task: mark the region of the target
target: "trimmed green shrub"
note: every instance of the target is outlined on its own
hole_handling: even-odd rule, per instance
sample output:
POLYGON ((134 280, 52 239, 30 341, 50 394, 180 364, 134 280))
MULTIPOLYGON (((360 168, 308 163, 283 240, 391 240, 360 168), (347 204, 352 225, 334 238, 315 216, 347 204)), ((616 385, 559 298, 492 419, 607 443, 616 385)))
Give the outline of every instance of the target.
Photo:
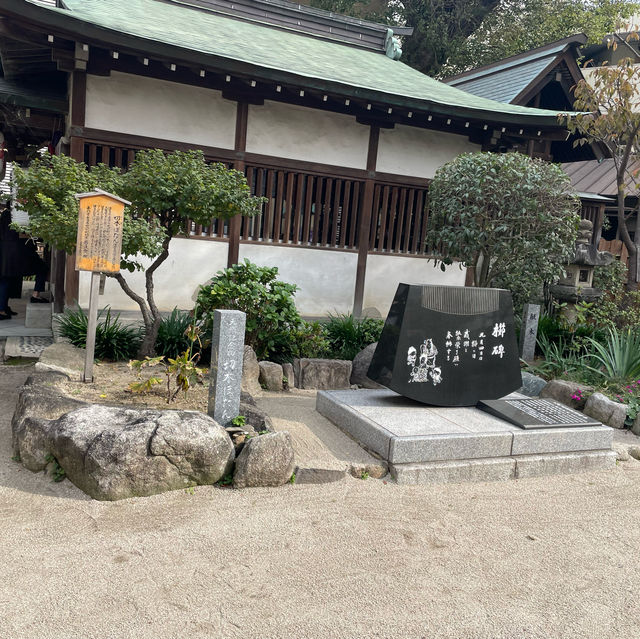
POLYGON ((212 281, 200 287, 195 314, 197 320, 203 320, 203 335, 211 335, 214 309, 229 309, 243 311, 246 315, 246 331, 245 342, 255 350, 259 359, 283 358, 277 353, 283 350, 283 341, 300 326, 301 319, 294 302, 296 286, 277 279, 278 267, 261 267, 246 260, 241 264, 237 264, 218 272, 212 281))
POLYGON ((329 356, 330 348, 325 325, 318 321, 310 322, 301 320, 298 326, 287 332, 280 333, 276 338, 272 355, 272 360, 280 363, 289 362, 296 358, 320 358, 329 356))
MULTIPOLYGON (((142 330, 138 327, 124 325, 119 319, 119 314, 112 317, 110 307, 106 307, 98 312, 98 320, 96 329, 95 358, 116 361, 127 360, 135 356, 142 338, 142 330)), ((76 310, 66 310, 63 315, 56 318, 61 336, 68 338, 73 345, 82 348, 86 348, 86 342, 88 319, 82 309, 76 310)))

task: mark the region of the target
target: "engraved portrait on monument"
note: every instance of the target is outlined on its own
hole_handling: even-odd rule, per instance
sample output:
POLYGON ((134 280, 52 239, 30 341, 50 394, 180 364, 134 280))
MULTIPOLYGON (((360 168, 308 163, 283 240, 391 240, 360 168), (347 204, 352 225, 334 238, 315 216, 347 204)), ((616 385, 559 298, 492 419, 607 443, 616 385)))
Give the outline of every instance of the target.
POLYGON ((521 387, 521 379, 518 349, 514 325, 511 294, 508 290, 424 285, 410 285, 401 283, 398 287, 368 372, 369 378, 404 396, 426 404, 441 406, 471 406, 483 399, 498 399, 521 387))

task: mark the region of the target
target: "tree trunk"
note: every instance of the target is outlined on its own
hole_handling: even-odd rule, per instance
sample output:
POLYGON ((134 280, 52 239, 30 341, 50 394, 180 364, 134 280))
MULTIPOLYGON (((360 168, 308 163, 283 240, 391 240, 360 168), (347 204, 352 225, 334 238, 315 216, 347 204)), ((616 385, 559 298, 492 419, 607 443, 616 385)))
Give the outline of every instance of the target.
POLYGON ((625 194, 624 183, 618 178, 617 214, 618 224, 620 236, 629 254, 628 263, 628 274, 626 286, 627 290, 637 290, 637 264, 638 246, 631 239, 625 217, 625 194))
POLYGON ((167 235, 163 241, 162 247, 162 251, 147 270, 145 271, 146 291, 146 300, 131 289, 121 273, 112 275, 118 282, 125 293, 138 304, 142 313, 145 330, 145 334, 138 350, 137 356, 140 360, 147 356, 152 357, 155 353, 155 344, 162 318, 154 299, 154 289, 153 276, 155 272, 159 267, 167 258, 169 254, 169 244, 172 236, 167 235))
POLYGON ((138 350, 137 358, 142 359, 147 356, 152 357, 155 355, 155 344, 162 318, 159 314, 158 316, 154 317, 150 325, 145 324, 145 334, 138 350))

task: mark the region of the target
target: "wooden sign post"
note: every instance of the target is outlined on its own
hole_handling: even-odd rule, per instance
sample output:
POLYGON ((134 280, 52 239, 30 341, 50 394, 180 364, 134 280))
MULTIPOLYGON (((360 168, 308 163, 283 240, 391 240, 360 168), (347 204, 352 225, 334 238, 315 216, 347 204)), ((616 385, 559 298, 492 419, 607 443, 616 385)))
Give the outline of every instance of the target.
POLYGON ((76 252, 76 270, 91 271, 91 277, 89 309, 86 344, 86 350, 83 382, 92 382, 98 306, 98 298, 101 273, 119 273, 122 245, 122 233, 124 217, 124 207, 131 203, 97 188, 94 192, 75 195, 79 202, 79 213, 76 252))

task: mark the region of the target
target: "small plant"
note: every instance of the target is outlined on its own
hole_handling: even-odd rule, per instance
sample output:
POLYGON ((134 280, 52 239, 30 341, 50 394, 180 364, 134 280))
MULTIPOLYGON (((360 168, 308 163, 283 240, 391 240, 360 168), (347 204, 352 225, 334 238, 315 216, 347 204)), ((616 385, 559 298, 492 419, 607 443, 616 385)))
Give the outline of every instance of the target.
POLYGON ((188 486, 185 489, 185 493, 191 496, 195 494, 195 486, 196 486, 195 482, 190 482, 188 486))
POLYGON ((15 455, 11 457, 11 460, 15 462, 20 463, 21 461, 20 455, 15 455))
POLYGON ((360 478, 363 480, 367 480, 369 477, 370 476, 368 471, 363 471, 361 474, 360 478))
POLYGON ((244 427, 246 424, 246 417, 243 415, 239 415, 237 416, 231 420, 231 424, 234 426, 239 427, 244 427))
POLYGON ((384 325, 383 320, 371 318, 356 319, 352 314, 339 314, 331 317, 325 327, 331 356, 341 359, 352 360, 362 350, 371 343, 378 341, 384 325))
POLYGON ((296 480, 296 474, 294 471, 293 473, 289 480, 288 479, 288 483, 293 484, 295 484, 296 480))
POLYGON ((578 388, 575 392, 571 397, 572 400, 579 402, 583 401, 582 391, 578 388))
POLYGON ((631 427, 640 413, 640 379, 639 379, 625 386, 623 391, 615 396, 620 403, 626 404, 626 413, 625 425, 631 427))
POLYGON ((330 346, 325 325, 317 321, 309 322, 302 320, 297 326, 277 336, 274 342, 273 361, 281 362, 290 362, 295 358, 314 358, 325 357, 329 354, 330 346))
MULTIPOLYGON (((98 312, 98 320, 96 328, 95 355, 96 359, 102 359, 116 361, 128 360, 135 355, 140 344, 142 336, 139 328, 124 325, 119 318, 119 313, 112 317, 110 307, 106 307, 98 312)), ((86 342, 88 319, 82 309, 78 308, 77 310, 67 310, 61 315, 56 318, 61 336, 68 338, 73 345, 82 348, 86 348, 86 342)))
POLYGON ((66 473, 57 460, 53 455, 49 454, 45 457, 45 461, 49 464, 49 463, 53 464, 52 473, 53 477, 53 481, 57 483, 62 481, 66 478, 66 473))
MULTIPOLYGON (((169 358, 165 361, 164 356, 148 357, 143 360, 131 360, 128 365, 137 372, 139 380, 143 368, 149 368, 162 365, 166 377, 167 393, 167 403, 171 403, 180 391, 184 391, 185 397, 189 389, 197 383, 202 383, 204 376, 204 371, 196 366, 200 357, 200 352, 192 353, 196 342, 200 345, 199 328, 193 324, 186 330, 186 335, 189 341, 189 348, 176 358, 169 358), (171 385, 171 381, 175 379, 175 391, 171 385)), ((131 383, 128 388, 134 393, 147 393, 156 385, 162 383, 162 377, 151 376, 147 379, 131 383)))
POLYGON ((216 484, 217 485, 221 487, 226 487, 231 485, 233 481, 233 475, 231 474, 227 474, 217 481, 216 484))
POLYGON ((191 314, 174 308, 170 314, 162 319, 158 331, 158 335, 156 339, 155 348, 156 353, 168 358, 176 358, 188 349, 190 345, 189 340, 186 334, 193 321, 191 314))
POLYGON ((640 333, 634 332, 629 329, 625 330, 609 329, 607 340, 603 344, 592 338, 588 338, 588 342, 593 349, 592 356, 600 366, 591 369, 602 376, 609 381, 624 383, 629 380, 640 376, 640 333))

